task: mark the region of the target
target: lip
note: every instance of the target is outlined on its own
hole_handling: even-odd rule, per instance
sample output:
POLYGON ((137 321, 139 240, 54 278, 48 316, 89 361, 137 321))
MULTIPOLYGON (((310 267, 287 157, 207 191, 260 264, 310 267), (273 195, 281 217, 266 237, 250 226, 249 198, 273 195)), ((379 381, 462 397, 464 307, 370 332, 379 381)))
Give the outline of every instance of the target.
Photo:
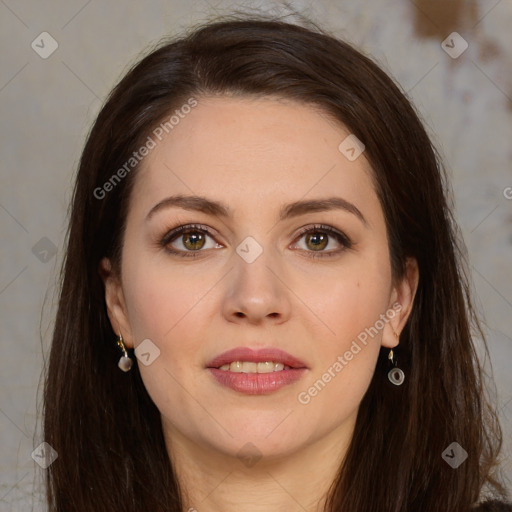
POLYGON ((281 363, 294 369, 307 369, 306 364, 288 353, 280 349, 272 347, 268 347, 259 349, 252 349, 248 347, 237 347, 221 354, 208 363, 205 367, 212 369, 218 369, 222 365, 236 361, 259 362, 272 361, 281 363))
POLYGON ((237 347, 221 354, 208 363, 206 367, 218 383, 235 391, 246 394, 253 395, 269 394, 297 381, 307 372, 308 368, 303 362, 286 352, 277 348, 269 347, 255 350, 247 347, 237 347), (235 361, 260 362, 268 361, 279 362, 291 368, 268 373, 243 373, 220 370, 220 366, 235 361))
POLYGON ((305 368, 295 368, 267 373, 240 373, 220 370, 216 368, 208 368, 208 371, 211 373, 218 383, 235 391, 250 395, 263 395, 278 391, 280 389, 299 380, 308 370, 305 368))

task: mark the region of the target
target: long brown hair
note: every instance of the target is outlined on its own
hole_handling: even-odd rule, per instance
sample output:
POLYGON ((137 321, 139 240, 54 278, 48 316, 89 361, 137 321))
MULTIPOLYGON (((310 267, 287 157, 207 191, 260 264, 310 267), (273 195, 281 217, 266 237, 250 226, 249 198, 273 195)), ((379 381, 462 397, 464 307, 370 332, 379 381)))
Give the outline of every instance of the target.
POLYGON ((68 236, 67 256, 63 264, 61 292, 44 392, 44 438, 60 455, 47 471, 47 498, 50 512, 92 511, 99 512, 182 511, 179 485, 165 446, 159 412, 146 391, 136 364, 128 374, 116 368, 120 354, 106 312, 103 283, 97 271, 101 257, 108 256, 120 268, 125 218, 136 166, 104 195, 97 192, 144 142, 155 127, 189 98, 212 94, 281 97, 316 106, 342 124, 364 142, 387 226, 393 275, 396 280, 404 276, 404 261, 410 255, 418 260, 420 278, 413 309, 395 353, 408 379, 400 388, 387 382, 385 353, 380 355, 372 382, 361 403, 352 442, 328 496, 326 510, 350 512, 402 512, 465 511, 477 503, 484 485, 504 496, 504 488, 493 475, 502 440, 497 416, 486 395, 483 371, 472 340, 485 338, 471 303, 463 246, 452 216, 446 174, 420 120, 404 94, 374 62, 349 45, 318 29, 264 18, 248 17, 211 22, 176 40, 163 42, 131 69, 112 91, 90 132, 81 159, 74 192, 68 236), (454 441, 467 451, 468 459, 455 470, 442 459, 442 452, 454 441))

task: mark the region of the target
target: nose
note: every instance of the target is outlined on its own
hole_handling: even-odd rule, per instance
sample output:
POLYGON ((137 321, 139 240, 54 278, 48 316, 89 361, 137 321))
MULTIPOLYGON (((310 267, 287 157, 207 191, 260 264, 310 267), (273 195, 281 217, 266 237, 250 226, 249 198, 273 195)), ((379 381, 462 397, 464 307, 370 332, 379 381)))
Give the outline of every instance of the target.
POLYGON ((227 276, 227 287, 222 306, 222 313, 229 322, 257 324, 266 323, 281 323, 287 321, 291 313, 290 291, 285 284, 286 280, 282 269, 275 257, 271 258, 270 251, 265 251, 254 261, 250 263, 237 255, 233 258, 235 267, 227 276))

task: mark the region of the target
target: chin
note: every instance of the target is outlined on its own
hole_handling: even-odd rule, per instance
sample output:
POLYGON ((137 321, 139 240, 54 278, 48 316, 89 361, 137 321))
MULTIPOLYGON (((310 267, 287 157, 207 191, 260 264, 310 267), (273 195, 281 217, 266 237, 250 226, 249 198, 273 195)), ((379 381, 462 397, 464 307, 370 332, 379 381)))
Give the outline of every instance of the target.
POLYGON ((274 463, 289 456, 300 449, 301 445, 296 439, 292 440, 288 437, 277 436, 271 440, 263 435, 257 438, 246 432, 242 435, 231 439, 224 444, 219 445, 217 442, 210 447, 226 456, 240 461, 242 465, 248 468, 253 467, 257 462, 260 469, 263 463, 274 463))

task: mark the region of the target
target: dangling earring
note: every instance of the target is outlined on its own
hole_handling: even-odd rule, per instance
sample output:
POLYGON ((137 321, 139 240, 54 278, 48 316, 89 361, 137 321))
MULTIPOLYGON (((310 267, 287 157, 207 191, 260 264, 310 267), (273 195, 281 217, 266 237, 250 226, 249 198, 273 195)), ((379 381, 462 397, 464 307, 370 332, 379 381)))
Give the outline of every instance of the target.
POLYGON ((121 334, 120 334, 118 339, 117 340, 117 344, 123 352, 123 356, 119 359, 118 366, 122 371, 127 372, 131 369, 133 362, 133 360, 129 357, 121 334))
MULTIPOLYGON (((391 383, 397 386, 402 385, 405 379, 405 375, 402 369, 397 367, 397 362, 394 358, 393 350, 391 348, 390 350, 388 358, 392 367, 388 373, 388 378, 391 383)), ((400 336, 393 330, 395 336, 398 341, 400 336)))

